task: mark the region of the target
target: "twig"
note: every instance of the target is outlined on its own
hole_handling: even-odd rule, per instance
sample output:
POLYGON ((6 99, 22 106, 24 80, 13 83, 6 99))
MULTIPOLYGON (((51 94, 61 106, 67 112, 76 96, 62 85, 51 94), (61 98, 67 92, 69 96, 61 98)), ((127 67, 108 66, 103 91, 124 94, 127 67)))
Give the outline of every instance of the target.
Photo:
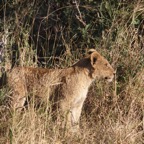
POLYGON ((84 22, 80 11, 78 2, 75 0, 73 2, 75 5, 79 15, 76 15, 76 17, 85 27, 86 25, 86 23, 84 22))

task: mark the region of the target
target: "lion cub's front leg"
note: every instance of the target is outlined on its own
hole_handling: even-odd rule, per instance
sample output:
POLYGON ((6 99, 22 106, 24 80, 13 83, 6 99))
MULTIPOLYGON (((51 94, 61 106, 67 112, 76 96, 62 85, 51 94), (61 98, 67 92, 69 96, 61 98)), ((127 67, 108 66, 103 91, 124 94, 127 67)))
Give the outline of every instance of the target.
POLYGON ((75 131, 79 131, 79 123, 82 109, 85 98, 85 97, 81 99, 75 103, 74 104, 74 105, 71 109, 71 121, 72 129, 75 133, 75 131))
POLYGON ((65 114, 65 118, 66 128, 71 132, 79 132, 79 122, 82 109, 83 104, 85 99, 85 96, 84 98, 76 99, 76 100, 74 99, 71 103, 70 105, 70 103, 66 101, 62 102, 62 107, 61 107, 64 114, 65 114))

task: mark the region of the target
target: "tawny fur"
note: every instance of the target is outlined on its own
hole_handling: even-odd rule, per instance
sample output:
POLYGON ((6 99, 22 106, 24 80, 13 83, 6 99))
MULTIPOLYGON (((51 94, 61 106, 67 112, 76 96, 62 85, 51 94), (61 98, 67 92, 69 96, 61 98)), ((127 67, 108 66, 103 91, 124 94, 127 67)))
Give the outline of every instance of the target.
POLYGON ((75 64, 72 66, 68 68, 62 69, 47 69, 43 68, 21 67, 16 67, 12 69, 12 70, 8 72, 8 84, 12 91, 12 105, 11 105, 14 109, 18 109, 24 106, 25 100, 26 102, 26 97, 32 95, 38 96, 44 98, 48 98, 53 94, 51 93, 55 93, 55 100, 58 102, 60 110, 64 113, 68 113, 67 116, 68 126, 66 126, 72 130, 77 131, 79 126, 79 121, 83 104, 86 98, 88 91, 88 89, 93 81, 96 79, 104 78, 108 80, 108 81, 112 81, 112 80, 114 76, 114 70, 106 59, 100 55, 97 51, 93 50, 92 50, 87 57, 84 58, 80 60, 75 64))

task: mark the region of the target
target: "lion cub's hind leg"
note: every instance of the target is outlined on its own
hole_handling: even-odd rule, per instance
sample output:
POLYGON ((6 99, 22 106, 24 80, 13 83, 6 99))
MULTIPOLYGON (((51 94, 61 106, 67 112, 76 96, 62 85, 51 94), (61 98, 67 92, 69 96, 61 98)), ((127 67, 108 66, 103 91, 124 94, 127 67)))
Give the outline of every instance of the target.
POLYGON ((12 89, 11 102, 11 106, 14 111, 21 111, 25 103, 26 99, 26 93, 23 87, 20 88, 19 86, 18 87, 21 89, 17 89, 19 88, 12 89))
POLYGON ((11 107, 14 111, 16 110, 21 111, 24 105, 26 100, 27 90, 26 86, 25 85, 25 81, 23 77, 21 77, 18 75, 14 77, 12 74, 10 78, 9 76, 9 80, 8 82, 9 86, 11 89, 10 99, 11 99, 10 103, 11 107))

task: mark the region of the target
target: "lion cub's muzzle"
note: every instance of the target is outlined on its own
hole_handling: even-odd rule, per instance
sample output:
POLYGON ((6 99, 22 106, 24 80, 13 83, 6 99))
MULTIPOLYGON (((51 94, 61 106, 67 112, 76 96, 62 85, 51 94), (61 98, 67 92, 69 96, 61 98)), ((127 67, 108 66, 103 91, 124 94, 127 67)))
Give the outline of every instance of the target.
POLYGON ((114 77, 115 77, 116 72, 112 72, 114 73, 110 76, 106 76, 105 79, 107 82, 112 82, 114 77))

